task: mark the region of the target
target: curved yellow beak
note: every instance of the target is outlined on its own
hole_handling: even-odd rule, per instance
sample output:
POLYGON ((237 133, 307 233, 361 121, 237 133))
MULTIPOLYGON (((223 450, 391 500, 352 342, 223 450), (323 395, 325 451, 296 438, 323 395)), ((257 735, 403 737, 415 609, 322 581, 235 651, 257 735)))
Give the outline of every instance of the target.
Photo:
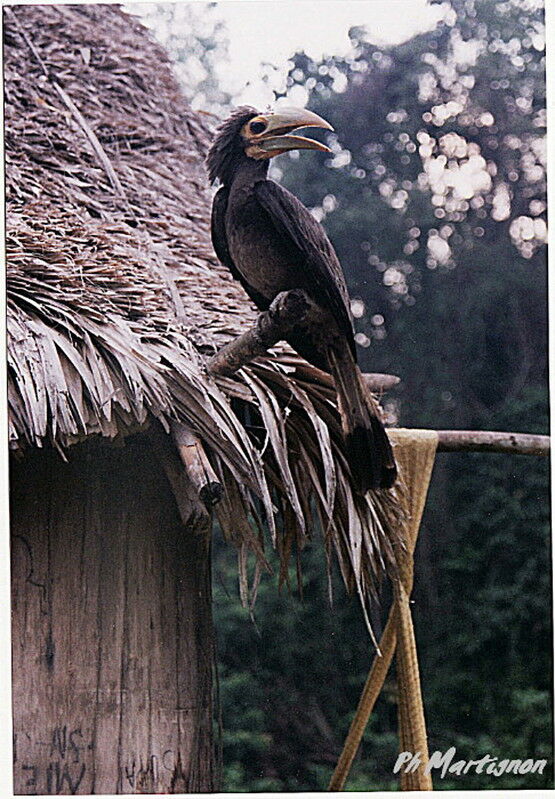
POLYGON ((266 123, 265 129, 260 134, 253 134, 247 129, 246 134, 249 144, 246 150, 246 154, 256 159, 270 158, 287 151, 303 149, 317 150, 325 152, 331 152, 330 148, 320 142, 303 136, 291 135, 291 131, 305 127, 317 127, 333 131, 333 127, 325 120, 313 112, 304 109, 288 108, 275 113, 262 114, 256 118, 266 123))

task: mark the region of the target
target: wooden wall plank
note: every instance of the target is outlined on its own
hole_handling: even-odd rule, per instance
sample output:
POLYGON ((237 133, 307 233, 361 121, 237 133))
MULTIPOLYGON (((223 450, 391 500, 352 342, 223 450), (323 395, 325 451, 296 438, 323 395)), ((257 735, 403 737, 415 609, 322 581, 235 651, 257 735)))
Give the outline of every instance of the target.
POLYGON ((32 452, 12 467, 11 476, 13 692, 15 792, 22 794, 163 793, 213 790, 212 695, 213 640, 207 531, 184 527, 166 479, 144 436, 128 439, 122 448, 91 443, 71 448, 67 464, 54 452, 32 452))

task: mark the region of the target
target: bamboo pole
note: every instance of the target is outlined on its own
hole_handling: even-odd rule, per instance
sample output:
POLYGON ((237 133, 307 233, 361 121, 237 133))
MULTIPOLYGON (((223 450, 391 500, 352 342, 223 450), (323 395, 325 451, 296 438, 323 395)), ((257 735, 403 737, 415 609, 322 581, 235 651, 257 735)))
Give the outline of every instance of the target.
POLYGON ((550 437, 546 435, 537 435, 522 433, 483 431, 439 430, 437 452, 485 452, 508 453, 543 456, 547 456, 550 451, 550 437))
MULTIPOLYGON (((397 646, 400 617, 398 604, 393 604, 387 624, 379 644, 381 656, 376 656, 372 665, 342 751, 328 787, 328 791, 339 791, 343 789, 364 734, 369 718, 382 687, 397 646)), ((487 431, 471 431, 441 430, 424 432, 437 435, 437 452, 489 452, 547 456, 550 451, 550 436, 487 431)), ((408 513, 412 530, 406 556, 412 559, 427 486, 419 483, 422 494, 420 507, 408 513)), ((404 774, 402 778, 402 790, 424 789, 416 774, 404 774)), ((422 715, 413 711, 407 716, 407 708, 400 703, 400 717, 410 721, 422 715)), ((409 569, 411 574, 404 587, 408 598, 412 587, 412 561, 409 569)), ((418 434, 418 430, 398 431, 404 436, 411 433, 418 434)), ((409 639, 415 653, 412 629, 409 629, 409 639)), ((403 750, 416 751, 416 748, 401 745, 403 750)), ((420 467, 416 470, 420 476, 425 470, 420 467)), ((410 698, 420 701, 419 690, 417 695, 410 698)), ((430 780, 427 790, 432 788, 430 780)), ((407 618, 410 627, 410 614, 407 618)), ((414 474, 411 482, 414 486, 414 474)))

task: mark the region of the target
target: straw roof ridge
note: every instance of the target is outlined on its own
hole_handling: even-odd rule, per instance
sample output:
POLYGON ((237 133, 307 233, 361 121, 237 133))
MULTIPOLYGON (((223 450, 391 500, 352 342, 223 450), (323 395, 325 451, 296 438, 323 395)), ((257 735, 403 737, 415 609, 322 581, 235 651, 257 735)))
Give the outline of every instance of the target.
POLYGON ((397 510, 394 492, 377 492, 362 499, 353 492, 344 455, 340 424, 331 380, 284 346, 230 378, 209 377, 203 358, 251 325, 256 314, 240 287, 214 257, 209 237, 210 195, 203 162, 214 124, 210 115, 195 112, 186 104, 164 52, 141 24, 114 5, 54 6, 5 8, 5 74, 9 434, 12 449, 49 444, 62 450, 92 434, 111 438, 158 420, 167 431, 172 419, 186 423, 204 441, 227 492, 217 510, 224 532, 241 550, 243 596, 247 596, 245 552, 254 551, 263 566, 263 530, 267 523, 281 557, 283 581, 291 552, 302 548, 318 515, 328 555, 335 549, 345 582, 363 597, 374 590, 380 575, 393 560, 391 521, 397 510))

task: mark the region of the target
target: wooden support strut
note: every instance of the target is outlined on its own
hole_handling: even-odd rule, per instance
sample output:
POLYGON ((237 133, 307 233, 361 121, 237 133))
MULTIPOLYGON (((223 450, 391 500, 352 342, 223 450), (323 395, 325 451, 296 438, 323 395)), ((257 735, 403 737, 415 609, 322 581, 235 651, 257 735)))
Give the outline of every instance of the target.
POLYGON ((174 442, 187 473, 201 500, 209 510, 220 501, 223 493, 223 487, 213 469, 205 452, 201 441, 190 429, 180 422, 173 421, 171 425, 171 431, 174 442))

